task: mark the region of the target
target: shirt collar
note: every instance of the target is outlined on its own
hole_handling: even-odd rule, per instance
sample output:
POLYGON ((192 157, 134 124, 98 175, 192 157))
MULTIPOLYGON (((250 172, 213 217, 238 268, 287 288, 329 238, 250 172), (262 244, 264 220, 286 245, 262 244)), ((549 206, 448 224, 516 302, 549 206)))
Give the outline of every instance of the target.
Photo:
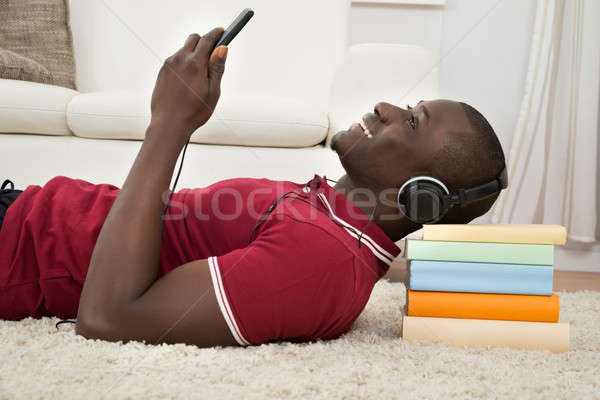
POLYGON ((328 185, 326 178, 315 175, 313 179, 307 183, 307 187, 314 193, 322 204, 329 212, 334 220, 344 227, 348 234, 358 239, 360 234, 362 243, 380 260, 389 266, 400 253, 400 249, 383 231, 376 223, 370 223, 364 233, 363 230, 369 221, 369 217, 366 215, 340 192, 328 185))

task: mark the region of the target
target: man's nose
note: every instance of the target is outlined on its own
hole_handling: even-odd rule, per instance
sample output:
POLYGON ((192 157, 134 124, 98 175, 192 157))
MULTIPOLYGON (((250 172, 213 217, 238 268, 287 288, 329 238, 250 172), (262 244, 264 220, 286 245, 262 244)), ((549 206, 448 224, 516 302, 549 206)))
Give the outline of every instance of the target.
POLYGON ((375 111, 380 117, 384 122, 390 121, 393 117, 394 113, 405 111, 400 108, 389 103, 385 102, 378 102, 374 108, 375 111))
POLYGON ((389 119, 389 110, 390 104, 385 102, 379 102, 375 105, 374 110, 374 112, 379 116, 381 120, 385 122, 389 119))

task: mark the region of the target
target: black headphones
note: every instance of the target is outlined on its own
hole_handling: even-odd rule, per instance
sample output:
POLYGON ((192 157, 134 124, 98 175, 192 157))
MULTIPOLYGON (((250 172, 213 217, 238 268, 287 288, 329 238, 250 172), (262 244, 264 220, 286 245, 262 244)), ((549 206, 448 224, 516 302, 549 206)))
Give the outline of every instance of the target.
POLYGON ((504 167, 498 177, 493 181, 468 189, 458 189, 457 194, 451 195, 446 185, 438 179, 430 176, 417 176, 409 179, 399 188, 397 199, 398 207, 405 216, 412 221, 419 224, 432 224, 437 222, 443 218, 450 208, 456 205, 463 207, 472 202, 483 199, 499 192, 507 187, 508 183, 507 171, 504 167))

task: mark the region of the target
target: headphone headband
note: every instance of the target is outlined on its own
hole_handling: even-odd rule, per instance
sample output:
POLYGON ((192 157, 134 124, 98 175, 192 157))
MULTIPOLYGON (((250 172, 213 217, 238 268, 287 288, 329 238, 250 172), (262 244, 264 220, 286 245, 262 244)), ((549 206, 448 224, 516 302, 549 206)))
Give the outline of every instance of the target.
POLYGON ((506 188, 508 185, 507 171, 505 166, 496 179, 487 183, 467 189, 457 189, 457 195, 451 196, 449 200, 451 205, 459 205, 464 208, 469 203, 486 198, 501 191, 501 190, 506 188))

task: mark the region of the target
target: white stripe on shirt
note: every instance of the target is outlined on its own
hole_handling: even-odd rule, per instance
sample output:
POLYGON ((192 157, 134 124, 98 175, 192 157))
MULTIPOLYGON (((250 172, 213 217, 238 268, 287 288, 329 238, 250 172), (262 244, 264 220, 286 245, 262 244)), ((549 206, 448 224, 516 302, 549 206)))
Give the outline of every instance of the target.
POLYGON ((209 257, 208 262, 215 293, 217 298, 220 309, 229 328, 236 341, 241 345, 249 345, 250 343, 244 338, 239 329, 232 312, 224 289, 218 264, 217 257, 209 257))
MULTIPOLYGON (((389 265, 394 261, 395 257, 380 246, 370 237, 363 233, 360 240, 365 240, 365 244, 370 248, 374 255, 389 265)), ((336 216, 326 198, 323 193, 319 193, 318 196, 323 202, 328 209, 333 218, 344 226, 345 230, 352 236, 358 239, 358 235, 356 233, 357 229, 345 221, 340 218, 336 216)))

